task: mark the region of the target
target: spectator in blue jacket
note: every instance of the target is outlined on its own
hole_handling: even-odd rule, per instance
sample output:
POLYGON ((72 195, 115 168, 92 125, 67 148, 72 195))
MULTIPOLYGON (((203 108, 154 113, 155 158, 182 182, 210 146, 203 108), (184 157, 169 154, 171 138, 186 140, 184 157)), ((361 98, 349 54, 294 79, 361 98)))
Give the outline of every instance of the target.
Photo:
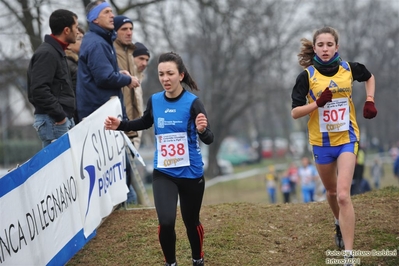
MULTIPOLYGON (((130 75, 128 71, 119 69, 115 50, 113 46, 113 42, 116 37, 114 29, 114 15, 110 5, 106 2, 102 0, 98 0, 89 3, 86 8, 87 20, 89 24, 89 30, 83 39, 80 50, 76 93, 78 114, 79 121, 86 117, 92 113, 114 96, 118 96, 123 107, 123 98, 121 88, 127 86, 132 89, 139 86, 139 82, 137 78, 130 75)), ((125 111, 123 116, 126 117, 125 111)))

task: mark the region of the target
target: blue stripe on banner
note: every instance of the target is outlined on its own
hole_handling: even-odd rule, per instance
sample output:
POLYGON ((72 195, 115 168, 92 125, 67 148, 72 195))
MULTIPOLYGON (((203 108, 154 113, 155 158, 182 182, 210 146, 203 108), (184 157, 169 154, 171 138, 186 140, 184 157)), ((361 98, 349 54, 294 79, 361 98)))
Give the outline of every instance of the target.
POLYGON ((90 235, 86 238, 84 237, 84 233, 83 228, 51 259, 47 265, 49 266, 53 266, 64 265, 86 244, 96 235, 96 230, 90 235))
POLYGON ((3 196, 24 183, 34 174, 42 168, 61 154, 70 148, 69 138, 68 134, 64 134, 61 138, 42 149, 29 160, 22 165, 1 178, 0 179, 0 197, 3 196))

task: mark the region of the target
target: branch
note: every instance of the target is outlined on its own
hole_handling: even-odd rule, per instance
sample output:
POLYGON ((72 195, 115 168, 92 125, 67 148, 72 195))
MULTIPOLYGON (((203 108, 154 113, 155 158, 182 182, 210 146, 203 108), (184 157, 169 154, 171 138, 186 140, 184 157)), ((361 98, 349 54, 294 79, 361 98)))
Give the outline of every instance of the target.
POLYGON ((118 2, 118 0, 110 0, 110 4, 114 7, 117 14, 120 15, 124 14, 131 9, 139 8, 148 6, 149 5, 154 4, 165 1, 166 0, 152 0, 145 2, 137 3, 133 4, 129 2, 126 6, 122 7, 119 7, 116 2, 118 2))
MULTIPOLYGON (((18 15, 18 11, 12 8, 7 1, 1 0, 0 1, 0 2, 4 4, 11 12, 20 22, 23 26, 24 22, 23 18, 18 15)), ((24 2, 22 1, 17 1, 20 2, 24 2)), ((21 4, 22 6, 22 3, 21 4)))

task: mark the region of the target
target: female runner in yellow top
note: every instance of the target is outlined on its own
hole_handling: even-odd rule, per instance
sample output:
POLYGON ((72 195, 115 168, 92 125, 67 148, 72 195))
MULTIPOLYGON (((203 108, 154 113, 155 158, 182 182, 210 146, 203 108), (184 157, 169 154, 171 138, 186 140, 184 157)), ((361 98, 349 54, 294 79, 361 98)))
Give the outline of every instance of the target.
POLYGON ((309 115, 308 127, 309 141, 312 146, 315 163, 319 174, 327 193, 328 202, 335 218, 336 230, 335 240, 338 247, 346 251, 351 257, 353 248, 355 221, 355 215, 350 196, 350 191, 356 159, 360 134, 356 119, 356 115, 352 97, 352 81, 365 82, 367 98, 363 110, 363 116, 368 119, 374 118, 378 114, 374 104, 375 82, 374 76, 360 63, 342 61, 338 53, 338 34, 336 30, 330 27, 323 27, 314 33, 313 42, 306 39, 301 40, 302 47, 298 56, 299 64, 306 69, 299 74, 292 92, 292 108, 291 115, 295 119, 309 115))

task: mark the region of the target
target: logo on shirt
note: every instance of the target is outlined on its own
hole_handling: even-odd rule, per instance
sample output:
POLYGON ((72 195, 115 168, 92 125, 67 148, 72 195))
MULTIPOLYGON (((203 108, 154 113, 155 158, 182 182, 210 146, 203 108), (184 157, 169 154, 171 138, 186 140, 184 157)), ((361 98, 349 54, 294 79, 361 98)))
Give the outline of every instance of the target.
POLYGON ((327 86, 331 89, 332 88, 338 88, 338 85, 332 80, 331 79, 329 86, 327 86))
POLYGON ((158 128, 165 128, 165 126, 174 126, 178 124, 182 124, 184 122, 180 120, 165 120, 165 118, 161 117, 160 116, 157 120, 158 128))
POLYGON ((165 111, 165 113, 176 113, 176 109, 171 109, 167 108, 165 111))
POLYGON ((158 118, 158 127, 160 128, 164 128, 165 126, 165 122, 164 118, 158 118))

